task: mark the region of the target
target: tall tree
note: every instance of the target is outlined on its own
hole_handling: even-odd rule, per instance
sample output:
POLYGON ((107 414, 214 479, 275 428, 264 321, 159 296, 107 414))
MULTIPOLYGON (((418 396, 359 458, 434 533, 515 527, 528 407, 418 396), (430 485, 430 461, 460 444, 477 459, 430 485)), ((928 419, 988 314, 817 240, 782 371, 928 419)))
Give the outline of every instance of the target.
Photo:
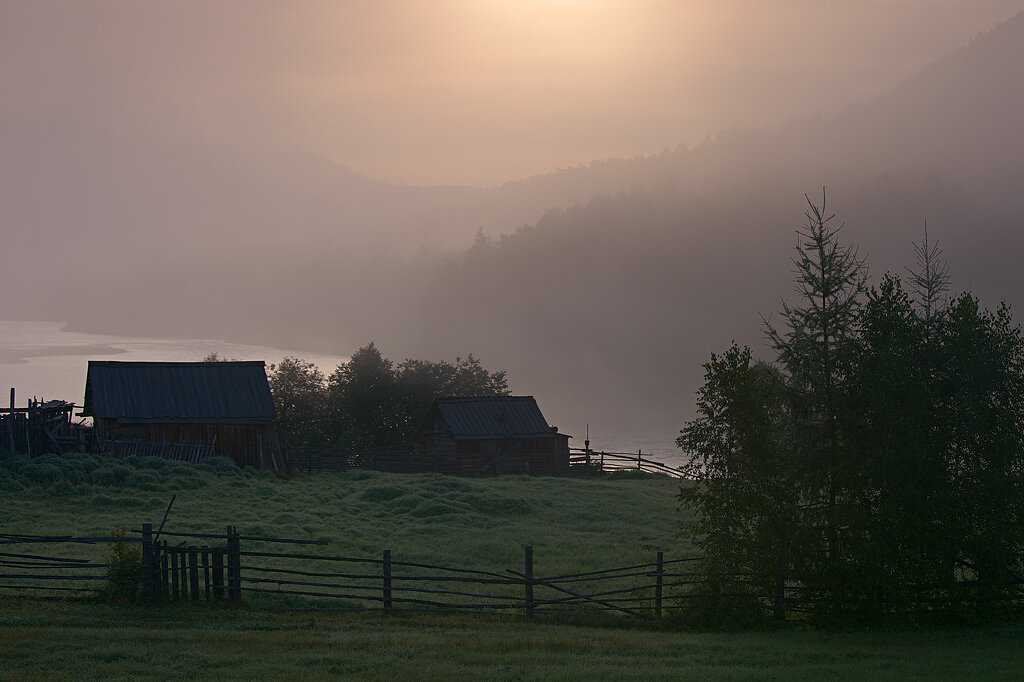
POLYGON ((914 244, 916 264, 914 269, 909 269, 909 279, 920 315, 930 333, 943 309, 950 279, 948 264, 943 257, 937 242, 929 244, 927 222, 925 222, 923 242, 914 244))
POLYGON ((330 433, 327 405, 326 377, 315 364, 296 357, 284 357, 280 363, 270 365, 268 369, 268 379, 276 410, 278 432, 291 445, 302 447, 320 445, 328 440, 330 433))
POLYGON ((826 195, 823 188, 821 206, 815 205, 806 194, 805 225, 799 229, 794 262, 796 269, 796 303, 782 302, 783 329, 764 319, 767 335, 786 375, 797 430, 795 444, 801 470, 804 474, 805 506, 809 513, 820 513, 820 525, 824 533, 825 561, 833 567, 838 554, 837 503, 841 502, 839 494, 842 461, 839 410, 853 355, 857 314, 866 287, 867 269, 856 248, 840 244, 839 236, 844 225, 834 226, 835 214, 827 212, 826 195))
POLYGON ((989 586, 1002 584, 1024 573, 1024 394, 1024 339, 1020 327, 1013 324, 1010 308, 1004 303, 994 311, 982 309, 977 298, 965 292, 950 302, 940 330, 942 346, 940 386, 949 469, 956 497, 955 513, 960 525, 954 531, 959 543, 961 564, 989 586))
POLYGON ((952 501, 941 429, 945 421, 940 410, 926 322, 919 314, 898 277, 888 275, 869 292, 859 318, 859 331, 845 416, 848 453, 853 460, 847 470, 845 487, 852 503, 843 521, 846 526, 851 589, 877 607, 913 604, 925 591, 948 585, 953 573, 951 546, 952 501))
POLYGON ((328 380, 328 396, 334 419, 333 441, 338 446, 351 449, 394 446, 401 443, 404 437, 401 399, 392 361, 384 357, 372 342, 357 350, 346 363, 339 364, 328 380))
POLYGON ((705 367, 705 381, 698 393, 697 417, 685 425, 676 444, 689 455, 683 471, 694 484, 681 487, 680 501, 695 512, 682 530, 702 550, 704 571, 709 577, 709 593, 744 594, 758 600, 775 600, 781 581, 788 571, 799 540, 798 493, 787 435, 785 395, 782 377, 773 366, 752 360, 750 349, 734 345, 721 356, 713 354, 705 367))

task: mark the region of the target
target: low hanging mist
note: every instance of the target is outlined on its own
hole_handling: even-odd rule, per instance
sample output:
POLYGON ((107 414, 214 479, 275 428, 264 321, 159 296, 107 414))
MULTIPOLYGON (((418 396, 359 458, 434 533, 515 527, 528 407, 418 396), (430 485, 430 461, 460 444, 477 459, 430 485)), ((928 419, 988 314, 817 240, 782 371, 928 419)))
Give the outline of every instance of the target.
MULTIPOLYGON (((734 341, 764 348, 757 321, 772 314, 790 291, 792 249, 806 194, 828 187, 829 204, 847 224, 842 238, 861 247, 876 273, 902 269, 927 226, 950 260, 953 290, 972 290, 987 303, 1024 301, 1017 260, 1024 243, 1024 139, 1018 133, 1024 101, 1024 13, 1020 13, 877 96, 852 104, 833 105, 842 83, 805 83, 826 115, 800 118, 764 113, 774 127, 731 129, 690 147, 674 145, 660 154, 597 161, 488 188, 450 185, 410 186, 369 179, 310 151, 310 144, 274 148, 179 130, 159 138, 97 125, 96 120, 3 115, 0 200, 4 229, 0 258, 1 316, 66 320, 77 330, 140 335, 211 337, 345 355, 372 341, 389 357, 451 359, 471 353, 491 369, 506 371, 512 392, 537 395, 550 419, 579 428, 586 423, 629 424, 671 433, 691 414, 702 362, 734 341)), ((161 125, 156 111, 146 125, 161 125)))

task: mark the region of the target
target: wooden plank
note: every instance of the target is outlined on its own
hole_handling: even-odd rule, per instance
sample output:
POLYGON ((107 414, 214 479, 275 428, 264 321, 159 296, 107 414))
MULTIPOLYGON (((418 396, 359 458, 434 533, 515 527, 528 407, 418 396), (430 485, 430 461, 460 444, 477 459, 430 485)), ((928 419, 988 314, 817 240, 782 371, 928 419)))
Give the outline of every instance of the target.
POLYGON ((203 575, 204 575, 205 598, 209 601, 211 597, 211 587, 210 564, 210 553, 208 549, 204 549, 201 555, 203 575))
POLYGON ((659 619, 662 615, 663 591, 663 551, 657 552, 656 570, 655 605, 655 614, 659 619))
POLYGON ((171 595, 173 599, 178 599, 180 596, 179 583, 179 573, 178 569, 179 557, 179 553, 176 548, 170 548, 170 561, 171 591, 171 595))
POLYGON ((383 552, 383 560, 382 564, 383 574, 383 602, 385 610, 391 610, 392 606, 392 586, 391 563, 391 550, 386 548, 383 552))
POLYGON ((524 588, 524 602, 526 606, 527 615, 532 615, 534 606, 533 575, 533 548, 529 545, 525 547, 524 556, 525 561, 524 588))
POLYGON ((241 559, 239 538, 235 529, 233 526, 229 526, 227 543, 228 549, 228 555, 227 559, 228 567, 228 584, 229 600, 233 602, 241 602, 241 559))
POLYGON ((224 552, 222 548, 216 548, 213 553, 212 559, 213 569, 213 595, 215 599, 222 599, 224 595, 224 552))
MULTIPOLYGON (((635 616, 634 612, 606 601, 597 599, 593 597, 572 591, 553 583, 549 583, 541 579, 531 577, 531 583, 542 585, 577 598, 604 606, 608 608, 620 611, 635 616)), ((525 579, 527 577, 523 574, 506 568, 507 572, 525 579)))
POLYGON ((193 549, 188 552, 189 574, 189 580, 190 596, 193 601, 198 601, 200 597, 198 562, 198 551, 193 549))

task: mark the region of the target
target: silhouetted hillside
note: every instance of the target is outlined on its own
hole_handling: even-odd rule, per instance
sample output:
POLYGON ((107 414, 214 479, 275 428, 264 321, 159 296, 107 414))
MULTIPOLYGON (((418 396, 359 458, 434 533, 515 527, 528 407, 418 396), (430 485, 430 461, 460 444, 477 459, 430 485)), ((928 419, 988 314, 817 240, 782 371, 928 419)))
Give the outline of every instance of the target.
MULTIPOLYGON (((0 315, 67 319, 84 329, 163 335, 217 336, 345 353, 372 339, 391 356, 444 357, 473 352, 491 366, 509 370, 512 389, 560 398, 581 417, 603 406, 617 415, 643 413, 672 424, 690 411, 704 360, 731 340, 759 344, 758 315, 772 313, 789 290, 789 259, 805 193, 829 186, 830 204, 848 224, 844 238, 862 245, 876 274, 908 264, 925 219, 950 258, 956 286, 973 288, 985 297, 1024 301, 1016 263, 1024 238, 1024 141, 1018 121, 1024 98, 1024 12, 887 93, 835 116, 797 120, 773 130, 729 130, 690 150, 682 147, 649 157, 603 160, 492 188, 406 187, 371 180, 315 156, 274 154, 168 139, 156 141, 76 128, 62 121, 7 122, 0 161, 0 212, 5 238, 0 257, 0 288, 19 293, 0 300, 0 315), (461 255, 479 228, 492 237, 461 255)), ((808 83, 827 103, 832 84, 808 83)))
MULTIPOLYGON (((707 356, 735 340, 760 348, 759 314, 770 315, 790 292, 790 263, 795 229, 802 221, 804 191, 819 199, 821 184, 829 185, 829 204, 847 224, 843 238, 862 247, 876 276, 912 263, 912 242, 921 238, 925 219, 950 258, 955 287, 972 289, 990 301, 1024 302, 1017 259, 1024 242, 1024 143, 1014 119, 1024 101, 1024 17, 1023 13, 931 67, 901 87, 831 119, 803 119, 773 131, 733 131, 696 149, 620 164, 643 178, 647 184, 567 210, 550 211, 535 225, 488 244, 482 243, 440 271, 419 309, 424 315, 416 336, 434 352, 453 346, 473 348, 516 378, 543 386, 591 416, 599 403, 614 413, 634 404, 661 422, 689 414, 707 356)), ((610 163, 550 176, 551 181, 602 173, 610 163)))

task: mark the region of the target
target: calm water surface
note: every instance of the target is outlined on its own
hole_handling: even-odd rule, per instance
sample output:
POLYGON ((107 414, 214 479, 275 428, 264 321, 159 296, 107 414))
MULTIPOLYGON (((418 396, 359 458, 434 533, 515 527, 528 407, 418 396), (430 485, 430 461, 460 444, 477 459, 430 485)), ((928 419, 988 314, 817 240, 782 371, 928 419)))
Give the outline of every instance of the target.
MULTIPOLYGON (((115 336, 66 331, 60 322, 0 320, 0 392, 0 404, 7 405, 10 388, 16 388, 18 406, 24 406, 28 398, 60 399, 82 404, 88 360, 141 361, 197 361, 214 352, 225 358, 241 360, 262 360, 271 364, 286 356, 298 356, 315 363, 327 374, 348 357, 338 355, 327 355, 297 350, 234 343, 211 339, 180 339, 115 336)), ((638 449, 651 459, 675 465, 680 463, 681 457, 673 442, 678 433, 678 426, 672 425, 656 429, 636 429, 630 425, 591 424, 590 429, 591 447, 598 450, 636 453, 638 449)), ((557 406, 545 401, 542 395, 536 396, 547 418, 559 426, 561 432, 572 434, 571 447, 584 447, 587 423, 569 423, 559 419, 557 406)))
POLYGON ((214 352, 225 358, 241 360, 262 360, 273 364, 288 355, 299 356, 316 363, 328 373, 339 363, 348 358, 277 348, 233 343, 220 340, 148 338, 113 336, 66 331, 60 322, 19 321, 0 321, 0 402, 7 405, 10 387, 16 388, 18 405, 23 406, 28 398, 62 399, 81 404, 84 394, 88 360, 141 361, 199 361, 214 352))

